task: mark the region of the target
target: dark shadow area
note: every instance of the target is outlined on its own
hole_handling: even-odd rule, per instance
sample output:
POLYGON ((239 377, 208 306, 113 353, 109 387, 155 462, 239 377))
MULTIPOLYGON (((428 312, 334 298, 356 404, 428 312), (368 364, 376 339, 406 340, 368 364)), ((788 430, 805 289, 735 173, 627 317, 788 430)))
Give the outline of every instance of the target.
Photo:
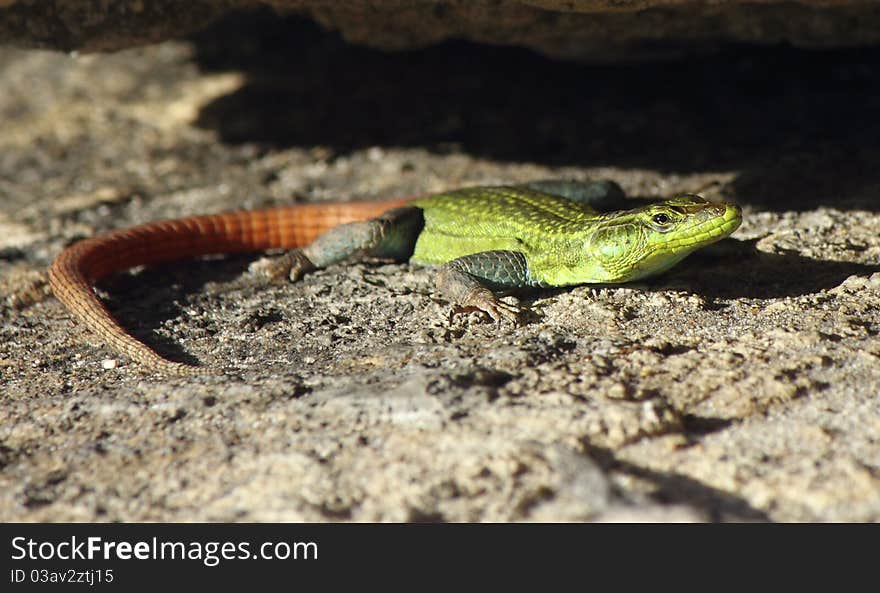
POLYGON ((184 315, 181 304, 191 295, 198 295, 205 300, 204 287, 211 282, 231 282, 241 277, 256 256, 241 255, 218 258, 196 259, 146 268, 135 274, 118 274, 98 283, 107 296, 103 301, 115 319, 133 336, 169 360, 197 366, 207 363, 187 353, 175 340, 164 337, 156 331, 166 321, 184 315))
POLYGON ((700 437, 724 430, 733 424, 734 420, 726 418, 707 417, 699 416, 692 414, 685 414, 682 418, 682 423, 684 431, 689 435, 700 437))
POLYGON ((613 450, 587 443, 585 446, 587 454, 607 472, 618 472, 627 474, 652 483, 657 488, 652 497, 656 502, 664 504, 682 504, 698 508, 708 515, 711 521, 770 521, 770 517, 762 511, 753 507, 742 497, 706 485, 692 478, 673 473, 660 472, 618 459, 613 450))
POLYGON ((325 145, 338 155, 370 146, 419 147, 439 153, 459 151, 490 159, 543 164, 657 169, 665 172, 736 171, 740 175, 723 193, 740 202, 781 210, 804 210, 833 202, 836 207, 878 209, 876 188, 880 183, 878 139, 880 135, 880 48, 826 51, 795 50, 785 47, 725 47, 714 53, 667 61, 596 64, 555 61, 524 49, 451 42, 419 51, 388 53, 352 45, 306 21, 259 12, 234 15, 194 38, 198 64, 206 71, 241 70, 248 77, 244 87, 205 106, 197 122, 230 143, 252 142, 277 147, 325 145))
POLYGON ((16 247, 5 247, 0 250, 0 261, 13 262, 25 260, 26 261, 28 257, 28 253, 24 250, 16 247))
POLYGON ((880 266, 841 261, 819 260, 791 253, 776 254, 759 251, 754 247, 755 241, 743 241, 731 238, 724 241, 732 245, 733 254, 720 257, 699 250, 666 276, 656 279, 663 289, 671 285, 692 285, 695 293, 711 299, 770 299, 814 294, 836 287, 851 275, 869 275, 880 270, 880 266))

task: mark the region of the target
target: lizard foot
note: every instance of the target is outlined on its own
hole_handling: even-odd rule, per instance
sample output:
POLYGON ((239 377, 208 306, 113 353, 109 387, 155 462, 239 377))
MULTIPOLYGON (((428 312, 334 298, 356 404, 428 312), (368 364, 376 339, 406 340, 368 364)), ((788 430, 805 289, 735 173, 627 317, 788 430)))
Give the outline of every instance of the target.
POLYGON ((496 323, 500 323, 505 320, 511 321, 515 325, 517 325, 521 316, 528 310, 517 305, 512 305, 499 300, 492 292, 482 287, 472 291, 462 301, 461 306, 466 309, 477 310, 484 312, 496 323))
POLYGON ((295 249, 279 257, 265 257, 252 263, 249 267, 249 272, 253 274, 260 274, 267 278, 272 282, 278 282, 287 277, 291 282, 295 282, 308 272, 316 268, 309 259, 299 249, 295 249))

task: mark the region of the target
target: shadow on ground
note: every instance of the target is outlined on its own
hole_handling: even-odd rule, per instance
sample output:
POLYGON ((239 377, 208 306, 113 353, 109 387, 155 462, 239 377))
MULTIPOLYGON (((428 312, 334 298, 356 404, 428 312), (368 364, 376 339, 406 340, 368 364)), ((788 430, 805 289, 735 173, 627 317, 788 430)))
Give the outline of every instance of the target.
POLYGON ((770 516, 752 506, 743 498, 704 484, 692 478, 670 472, 660 472, 618 459, 613 450, 586 443, 587 454, 607 472, 623 473, 646 481, 652 484, 656 489, 652 496, 656 501, 665 504, 684 504, 700 509, 713 521, 770 521, 770 516))
MULTIPOLYGON (((211 282, 232 282, 242 277, 255 256, 229 256, 166 264, 160 267, 151 267, 134 274, 118 274, 100 283, 106 296, 104 301, 112 315, 134 336, 164 357, 174 361, 198 366, 203 362, 188 353, 174 340, 164 337, 156 331, 166 322, 183 316, 183 305, 189 296, 204 298, 204 286, 211 282)), ((210 328, 200 328, 209 332, 210 328)))
POLYGON ((697 252, 689 258, 693 265, 678 267, 657 280, 662 284, 687 284, 692 282, 695 287, 694 292, 713 299, 773 299, 808 295, 835 288, 851 275, 867 276, 880 271, 880 265, 870 265, 851 262, 813 259, 794 253, 769 253, 755 249, 756 240, 745 241, 732 238, 725 240, 729 253, 722 256, 713 255, 711 249, 697 252), (736 281, 731 281, 731 269, 736 269, 736 281))
POLYGON ((877 209, 876 189, 880 184, 876 138, 880 137, 880 89, 879 48, 814 52, 779 47, 761 48, 730 47, 712 54, 671 61, 603 65, 553 61, 527 50, 453 42, 419 51, 388 53, 345 44, 337 35, 300 20, 275 18, 256 13, 228 19, 195 38, 199 65, 207 71, 242 70, 248 78, 245 86, 208 104, 199 115, 199 126, 215 130, 228 143, 254 142, 278 146, 327 146, 338 155, 366 147, 422 147, 437 152, 457 150, 491 159, 552 165, 643 167, 671 173, 733 170, 738 176, 724 191, 741 203, 782 210, 807 210, 833 202, 836 207, 877 209))

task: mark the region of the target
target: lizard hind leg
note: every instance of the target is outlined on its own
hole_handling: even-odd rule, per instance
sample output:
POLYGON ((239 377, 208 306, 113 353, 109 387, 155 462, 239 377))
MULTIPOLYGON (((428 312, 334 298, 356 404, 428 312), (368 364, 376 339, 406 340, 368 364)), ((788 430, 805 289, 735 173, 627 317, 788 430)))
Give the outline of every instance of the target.
POLYGON ((292 250, 280 257, 260 259, 251 266, 251 271, 261 273, 273 280, 288 277, 290 281, 297 281, 306 273, 346 260, 367 257, 405 261, 412 254, 416 240, 424 225, 424 220, 421 209, 412 205, 390 210, 371 220, 344 224, 332 228, 319 235, 310 245, 292 250))
POLYGON ((505 303, 499 300, 492 289, 500 290, 533 286, 525 256, 520 252, 504 250, 495 250, 476 253, 458 258, 447 263, 437 272, 436 285, 438 290, 444 298, 458 306, 475 309, 485 312, 496 322, 506 319, 516 324, 526 309, 522 307, 505 303))
POLYGON ((523 185, 527 188, 562 197, 602 212, 628 209, 632 207, 631 202, 627 201, 624 191, 616 182, 604 179, 584 181, 561 179, 543 179, 529 182, 523 185))

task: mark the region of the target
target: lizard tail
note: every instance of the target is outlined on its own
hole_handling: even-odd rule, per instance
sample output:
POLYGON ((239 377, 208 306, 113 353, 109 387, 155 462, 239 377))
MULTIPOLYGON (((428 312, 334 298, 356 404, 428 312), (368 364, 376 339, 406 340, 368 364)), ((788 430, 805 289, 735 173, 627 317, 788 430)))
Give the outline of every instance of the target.
POLYGON ((134 267, 186 259, 203 255, 251 252, 275 248, 290 249, 307 245, 322 232, 337 225, 369 219, 406 203, 406 199, 376 202, 306 204, 260 210, 223 213, 160 221, 109 232, 74 244, 59 254, 49 269, 49 281, 52 291, 71 313, 112 347, 135 361, 167 374, 202 374, 212 372, 204 368, 167 360, 128 333, 112 316, 93 290, 93 283, 113 273, 134 267))

